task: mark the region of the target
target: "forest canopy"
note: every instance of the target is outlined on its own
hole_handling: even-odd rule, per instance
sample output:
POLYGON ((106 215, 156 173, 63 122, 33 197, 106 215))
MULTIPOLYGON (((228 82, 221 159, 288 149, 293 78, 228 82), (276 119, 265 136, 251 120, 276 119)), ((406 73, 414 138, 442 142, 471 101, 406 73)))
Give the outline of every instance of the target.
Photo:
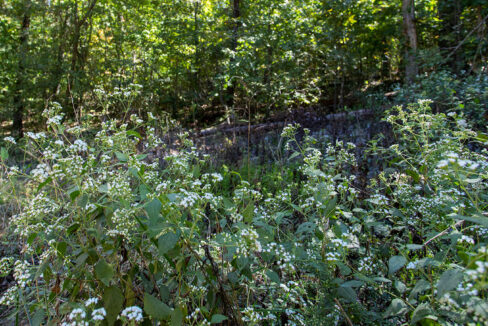
POLYGON ((147 325, 354 326, 352 325, 488 326, 488 37, 488 1, 479 0, 0 0, 0 325, 125 326, 147 325))
MULTIPOLYGON (((156 113, 167 112, 174 118, 188 124, 211 125, 229 118, 245 116, 245 110, 251 110, 255 118, 260 119, 280 110, 314 105, 328 111, 365 106, 371 98, 391 91, 394 85, 414 81, 417 76, 447 69, 456 75, 471 74, 483 70, 487 52, 487 24, 488 6, 484 0, 380 0, 286 1, 264 0, 173 0, 169 1, 131 0, 1 0, 0 5, 0 108, 0 117, 4 127, 12 126, 14 133, 22 134, 22 121, 35 125, 44 109, 52 102, 59 102, 72 119, 79 119, 85 110, 102 110, 94 90, 98 88, 112 91, 140 84, 142 91, 132 104, 135 109, 156 113)), ((113 102, 109 112, 116 116, 122 108, 113 102)))

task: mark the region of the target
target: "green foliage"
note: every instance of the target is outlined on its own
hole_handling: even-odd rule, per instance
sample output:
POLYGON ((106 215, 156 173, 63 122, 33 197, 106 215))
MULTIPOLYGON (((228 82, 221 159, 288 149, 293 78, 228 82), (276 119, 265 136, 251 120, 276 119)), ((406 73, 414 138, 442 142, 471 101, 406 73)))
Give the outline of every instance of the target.
MULTIPOLYGON (((211 124, 243 118, 260 119, 276 110, 319 104, 333 110, 366 105, 365 94, 376 91, 387 92, 391 83, 402 79, 404 60, 401 7, 401 1, 368 0, 360 1, 338 0, 330 1, 306 0, 279 1, 269 0, 239 1, 205 0, 185 1, 181 0, 147 1, 122 0, 50 1, 12 0, 0 4, 0 118, 5 127, 21 108, 20 114, 29 125, 42 126, 41 113, 49 102, 57 101, 62 105, 68 118, 78 122, 86 118, 87 108, 122 118, 127 111, 142 113, 170 113, 172 117, 186 123, 211 124), (92 90, 98 87, 108 90, 113 95, 110 102, 100 103, 98 94, 92 90), (140 86, 139 92, 128 101, 122 100, 135 84, 140 86), (25 17, 29 20, 28 26, 24 26, 25 17)), ((417 0, 416 5, 416 19, 419 43, 419 63, 425 73, 452 66, 443 60, 463 39, 467 39, 452 57, 456 59, 456 66, 471 72, 483 72, 486 55, 486 30, 481 23, 487 12, 487 5, 482 1, 449 1, 417 0)))
POLYGON ((398 87, 396 90, 398 94, 395 101, 400 104, 405 104, 422 99, 430 99, 434 101, 433 105, 436 111, 447 112, 451 112, 461 118, 466 118, 472 122, 475 128, 480 129, 485 129, 487 121, 486 108, 488 104, 488 77, 484 74, 473 76, 466 76, 459 78, 447 71, 440 71, 419 77, 417 82, 407 87, 398 87))
POLYGON ((282 132, 284 147, 279 149, 284 160, 246 180, 243 173, 232 172, 225 168, 219 174, 207 164, 207 157, 198 153, 186 135, 181 135, 181 147, 176 154, 166 156, 164 167, 150 160, 152 150, 162 142, 155 132, 155 119, 145 122, 133 114, 126 123, 112 120, 99 123, 96 135, 87 126, 64 126, 57 105, 44 113, 48 122, 47 132, 31 133, 19 144, 8 138, 6 152, 19 145, 31 161, 2 160, 3 178, 13 189, 3 193, 4 201, 16 202, 22 210, 10 219, 10 229, 23 245, 18 257, 1 259, 1 275, 12 275, 16 282, 1 296, 0 303, 7 308, 11 319, 19 318, 35 323, 57 323, 122 324, 133 325, 151 321, 174 325, 202 325, 223 323, 259 325, 302 324, 340 324, 349 320, 354 324, 368 325, 431 324, 473 324, 486 322, 486 270, 488 262, 486 218, 488 173, 486 141, 473 145, 482 135, 470 130, 469 123, 456 115, 432 114, 429 100, 392 109, 384 119, 393 127, 395 143, 389 147, 371 147, 369 155, 378 155, 385 163, 384 169, 361 192, 357 190, 355 144, 331 143, 323 153, 313 147, 316 142, 305 129, 303 140, 297 141, 298 125, 288 125, 282 132), (21 193, 16 191, 20 182, 23 186, 21 193))

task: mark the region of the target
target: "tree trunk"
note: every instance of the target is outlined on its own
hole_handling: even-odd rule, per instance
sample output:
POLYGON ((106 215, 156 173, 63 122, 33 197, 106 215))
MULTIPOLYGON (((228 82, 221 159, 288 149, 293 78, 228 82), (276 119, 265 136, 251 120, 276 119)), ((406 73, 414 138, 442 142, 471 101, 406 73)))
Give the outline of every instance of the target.
MULTIPOLYGON (((69 102, 71 99, 72 109, 72 114, 76 113, 77 110, 80 103, 74 103, 73 92, 77 85, 76 85, 80 76, 79 75, 81 71, 84 66, 83 58, 81 55, 79 47, 80 47, 80 40, 83 27, 91 17, 95 6, 98 0, 92 0, 88 5, 85 14, 80 18, 78 11, 78 4, 79 3, 75 2, 73 10, 74 29, 73 33, 72 44, 71 68, 68 76, 68 86, 66 90, 66 95, 69 102)), ((82 99, 82 94, 78 94, 78 99, 82 99)))
POLYGON ((23 117, 25 109, 24 94, 26 84, 25 81, 25 61, 27 56, 29 35, 30 19, 30 8, 31 4, 30 0, 24 0, 24 12, 20 32, 18 57, 19 55, 17 78, 15 86, 15 92, 13 101, 14 103, 13 126, 12 134, 19 138, 23 137, 23 117))
POLYGON ((413 82, 418 74, 417 53, 418 47, 417 38, 417 34, 415 22, 415 5, 414 0, 402 0, 403 29, 404 34, 405 38, 405 78, 407 83, 413 82))
MULTIPOLYGON (((444 53, 450 53, 461 41, 461 25, 460 16, 463 9, 459 1, 460 0, 441 0, 438 5, 438 15, 442 25, 440 33, 439 44, 440 50, 444 53)), ((457 51, 444 62, 456 73, 460 71, 464 65, 461 51, 457 51)))
MULTIPOLYGON (((240 0, 231 0, 232 11, 231 18, 232 33, 230 45, 230 49, 234 52, 236 51, 238 42, 238 34, 239 24, 238 20, 241 16, 240 7, 240 0)), ((236 82, 234 76, 230 76, 232 79, 231 84, 227 90, 227 106, 231 109, 234 105, 234 101, 236 82)), ((236 60, 232 56, 230 60, 231 64, 236 60)))

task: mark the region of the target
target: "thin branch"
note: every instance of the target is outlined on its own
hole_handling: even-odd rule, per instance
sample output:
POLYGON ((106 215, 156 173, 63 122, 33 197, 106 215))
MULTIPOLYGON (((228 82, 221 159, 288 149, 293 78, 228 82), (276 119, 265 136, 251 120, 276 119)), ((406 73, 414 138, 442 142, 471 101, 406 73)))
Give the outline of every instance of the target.
POLYGON ((336 298, 334 298, 334 300, 338 306, 340 310, 346 319, 347 323, 349 326, 353 326, 353 324, 351 320, 344 309, 343 309, 342 305, 341 305, 339 300, 336 298))
POLYGON ((463 224, 464 222, 464 220, 459 220, 454 226, 450 227, 433 237, 423 244, 424 247, 428 245, 429 243, 446 234, 450 232, 455 228, 463 224))
POLYGON ((484 17, 484 18, 474 29, 470 31, 466 37, 454 48, 454 50, 449 53, 445 60, 447 61, 467 40, 470 36, 484 24, 488 18, 488 15, 484 17))

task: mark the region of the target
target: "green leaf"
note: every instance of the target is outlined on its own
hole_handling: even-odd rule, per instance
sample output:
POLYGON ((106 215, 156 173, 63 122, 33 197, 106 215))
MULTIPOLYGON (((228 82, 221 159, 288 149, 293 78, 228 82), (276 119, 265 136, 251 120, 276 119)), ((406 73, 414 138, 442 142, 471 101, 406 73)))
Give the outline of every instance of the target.
POLYGON ((488 218, 484 216, 479 214, 475 214, 474 216, 463 216, 455 214, 451 214, 450 217, 457 220, 464 220, 478 224, 479 224, 485 227, 488 227, 488 218))
POLYGON ((153 221, 157 221, 159 218, 162 205, 159 199, 155 198, 145 206, 145 209, 150 220, 153 221))
POLYGON ((68 194, 69 194, 71 200, 74 201, 80 194, 81 193, 78 186, 75 186, 68 190, 68 194))
POLYGON ((352 288, 347 286, 345 287, 340 286, 337 290, 338 295, 343 298, 350 303, 353 303, 357 301, 357 297, 356 293, 352 288))
POLYGON ((118 315, 123 307, 124 297, 120 289, 114 286, 105 289, 103 296, 104 307, 107 313, 106 317, 107 325, 112 326, 117 319, 118 315))
POLYGON ((28 238, 27 241, 27 242, 30 246, 36 238, 37 238, 38 234, 39 233, 31 233, 28 238))
POLYGON ((52 178, 50 177, 48 177, 45 181, 40 184, 39 185, 37 189, 37 193, 38 192, 45 186, 52 181, 52 178))
POLYGON ((410 169, 408 169, 404 172, 408 175, 413 179, 415 183, 419 183, 420 179, 420 178, 419 174, 415 171, 410 169))
POLYGON ((158 247, 159 253, 160 255, 164 255, 174 248, 177 243, 179 239, 179 235, 176 234, 172 232, 169 232, 159 237, 158 242, 158 247))
POLYGON ((300 154, 299 152, 295 152, 287 159, 290 160, 291 160, 299 156, 300 154))
POLYGON ((461 270, 457 269, 451 269, 444 272, 437 283, 437 296, 439 299, 443 297, 445 293, 446 293, 457 288, 458 284, 463 280, 464 276, 463 272, 461 270))
POLYGON ((417 295, 421 293, 430 289, 431 287, 430 283, 427 281, 423 279, 419 279, 410 293, 408 300, 410 301, 414 300, 417 295))
POLYGON ((254 214, 254 203, 255 202, 251 201, 249 203, 243 211, 242 214, 243 218, 246 223, 252 223, 253 218, 254 214))
POLYGON ((394 256, 390 258, 389 261, 388 265, 389 275, 393 275, 405 265, 407 261, 405 257, 401 256, 394 256))
POLYGON ((364 283, 363 281, 355 280, 351 280, 341 284, 341 287, 348 287, 355 288, 360 287, 364 285, 364 283))
POLYGON ((38 309, 33 316, 31 320, 31 325, 34 326, 41 326, 43 323, 46 315, 44 309, 38 309))
POLYGON ((7 149, 4 147, 2 147, 0 151, 0 156, 3 161, 6 161, 8 158, 9 157, 7 149))
POLYGON ((433 314, 433 313, 432 309, 428 303, 424 303, 417 306, 412 315, 411 322, 410 324, 414 324, 422 320, 427 318, 436 320, 437 318, 431 314, 433 314))
POLYGON ((266 274, 272 282, 274 282, 278 284, 280 284, 280 278, 278 274, 274 271, 273 270, 269 270, 265 272, 267 273, 266 274))
POLYGON ((128 160, 128 158, 126 154, 119 152, 115 152, 115 154, 118 160, 122 162, 127 162, 128 160))
POLYGON ((175 307, 175 308, 171 313, 171 326, 178 326, 183 325, 183 312, 181 308, 177 307, 175 307))
POLYGON ((163 320, 167 318, 171 315, 172 312, 170 308, 164 303, 153 296, 145 292, 144 297, 144 310, 148 315, 157 320, 163 320))
POLYGON ((137 132, 133 130, 130 130, 126 132, 127 136, 133 136, 139 139, 142 139, 142 136, 137 132))
POLYGON ((66 232, 67 232, 67 235, 70 235, 77 231, 80 227, 80 224, 78 223, 73 223, 73 224, 69 226, 66 232))
POLYGON ((109 286, 110 282, 112 279, 114 275, 114 271, 112 266, 105 261, 105 260, 101 259, 95 266, 95 270, 97 278, 107 286, 109 286))
POLYGON ((407 244, 406 247, 409 251, 410 250, 414 251, 419 250, 423 248, 423 245, 415 244, 407 244))
POLYGON ((395 316, 402 315, 408 312, 408 307, 404 301, 400 299, 397 298, 393 300, 392 301, 390 305, 386 310, 383 316, 385 318, 387 318, 395 316))
POLYGON ((64 257, 66 253, 67 247, 67 243, 63 241, 56 243, 56 249, 60 256, 64 257))
POLYGON ((211 322, 209 323, 214 324, 222 323, 223 321, 229 319, 226 316, 218 314, 214 314, 213 316, 212 314, 211 322))

